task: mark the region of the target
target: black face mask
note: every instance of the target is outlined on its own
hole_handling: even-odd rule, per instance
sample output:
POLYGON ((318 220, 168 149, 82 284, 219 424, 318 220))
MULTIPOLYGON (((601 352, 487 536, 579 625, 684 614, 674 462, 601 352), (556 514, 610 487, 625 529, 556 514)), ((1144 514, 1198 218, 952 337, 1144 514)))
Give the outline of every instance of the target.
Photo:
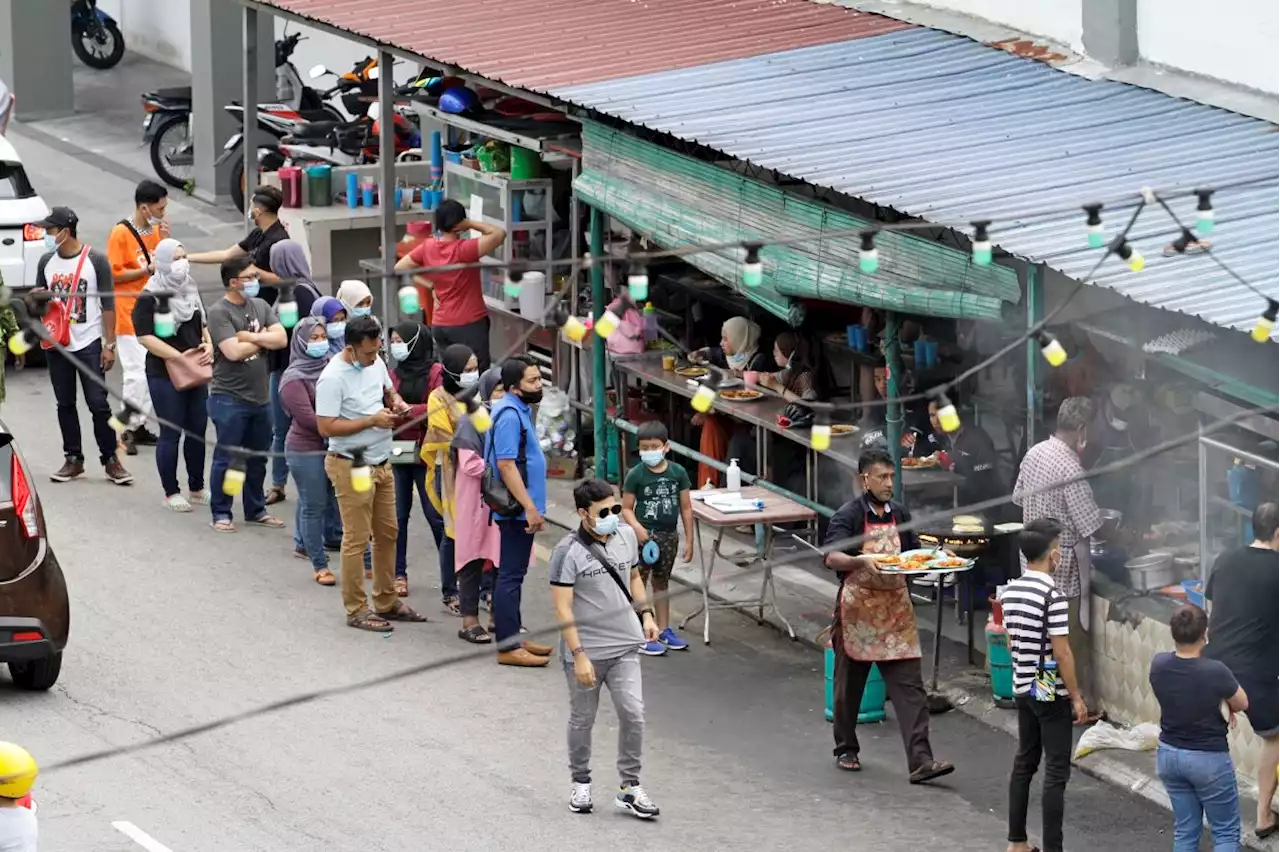
POLYGON ((538 404, 542 401, 543 395, 542 390, 532 391, 528 391, 521 389, 518 391, 520 397, 526 404, 531 406, 538 404))

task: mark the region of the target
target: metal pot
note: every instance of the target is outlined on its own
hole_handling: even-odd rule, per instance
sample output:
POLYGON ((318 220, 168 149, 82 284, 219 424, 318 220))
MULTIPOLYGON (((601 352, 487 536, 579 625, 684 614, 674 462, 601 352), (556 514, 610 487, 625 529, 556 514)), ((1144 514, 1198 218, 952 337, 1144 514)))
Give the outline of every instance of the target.
POLYGON ((1138 591, 1153 591, 1174 584, 1177 580, 1173 555, 1169 553, 1154 552, 1130 560, 1125 563, 1125 568, 1128 573, 1131 587, 1138 591))

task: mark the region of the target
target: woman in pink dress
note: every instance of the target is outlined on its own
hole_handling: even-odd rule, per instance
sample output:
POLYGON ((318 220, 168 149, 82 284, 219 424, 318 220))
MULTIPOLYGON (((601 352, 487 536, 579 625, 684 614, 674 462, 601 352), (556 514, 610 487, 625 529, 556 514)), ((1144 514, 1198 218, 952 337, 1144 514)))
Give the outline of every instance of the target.
MULTIPOLYGON (((492 636, 478 621, 481 579, 487 564, 495 564, 499 557, 499 527, 492 521, 489 508, 483 499, 482 482, 486 465, 484 459, 484 439, 475 428, 468 417, 460 417, 450 447, 454 476, 453 533, 455 538, 454 563, 456 567, 459 592, 459 608, 463 621, 458 637, 473 644, 486 644, 492 642, 492 636)), ((487 404, 503 396, 500 367, 493 367, 481 376, 477 398, 487 404)))

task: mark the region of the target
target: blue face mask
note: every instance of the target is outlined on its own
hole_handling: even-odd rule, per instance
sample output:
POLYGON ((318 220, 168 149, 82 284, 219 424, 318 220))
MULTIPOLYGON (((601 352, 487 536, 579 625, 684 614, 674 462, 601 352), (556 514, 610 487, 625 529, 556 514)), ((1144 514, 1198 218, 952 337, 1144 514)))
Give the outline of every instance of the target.
POLYGON ((735 354, 727 356, 727 361, 730 366, 738 367, 746 363, 746 355, 735 354))
POLYGON ((306 354, 313 359, 317 359, 323 357, 328 353, 329 345, 327 341, 318 341, 312 340, 307 342, 306 349, 306 354))
POLYGON ((45 251, 55 251, 57 247, 57 243, 54 237, 45 233, 44 240, 45 251))
POLYGON ((357 317, 362 317, 369 316, 372 310, 371 307, 356 307, 352 309, 352 314, 357 317))
POLYGON ((409 345, 403 342, 399 343, 392 342, 390 346, 390 353, 392 358, 397 362, 401 362, 407 359, 409 355, 409 345))
POLYGON ((337 321, 326 324, 326 333, 329 339, 335 340, 344 338, 346 325, 345 321, 337 321))
POLYGON ((242 293, 247 298, 256 298, 260 292, 260 283, 256 278, 243 284, 242 293))
POLYGON ((620 515, 611 513, 602 518, 597 519, 594 528, 594 532, 600 536, 608 536, 618 531, 620 515))
POLYGON ((650 451, 641 451, 640 456, 642 463, 651 468, 659 466, 665 458, 665 452, 662 450, 652 450, 650 451))

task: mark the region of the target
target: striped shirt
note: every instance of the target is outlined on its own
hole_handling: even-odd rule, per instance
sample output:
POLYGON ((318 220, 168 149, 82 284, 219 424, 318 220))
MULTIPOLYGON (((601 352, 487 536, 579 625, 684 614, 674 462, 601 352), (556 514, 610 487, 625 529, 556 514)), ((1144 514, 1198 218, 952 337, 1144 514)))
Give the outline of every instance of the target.
MULTIPOLYGON (((1006 585, 1000 597, 1013 665, 1014 694, 1028 694, 1043 654, 1046 660, 1053 659, 1049 636, 1067 636, 1069 632, 1068 601, 1057 589, 1052 575, 1038 571, 1027 571, 1022 576, 1006 585), (1048 618, 1048 631, 1046 636, 1045 623, 1046 613, 1048 618)), ((1057 691, 1059 696, 1068 697, 1068 691, 1059 676, 1057 691)))

